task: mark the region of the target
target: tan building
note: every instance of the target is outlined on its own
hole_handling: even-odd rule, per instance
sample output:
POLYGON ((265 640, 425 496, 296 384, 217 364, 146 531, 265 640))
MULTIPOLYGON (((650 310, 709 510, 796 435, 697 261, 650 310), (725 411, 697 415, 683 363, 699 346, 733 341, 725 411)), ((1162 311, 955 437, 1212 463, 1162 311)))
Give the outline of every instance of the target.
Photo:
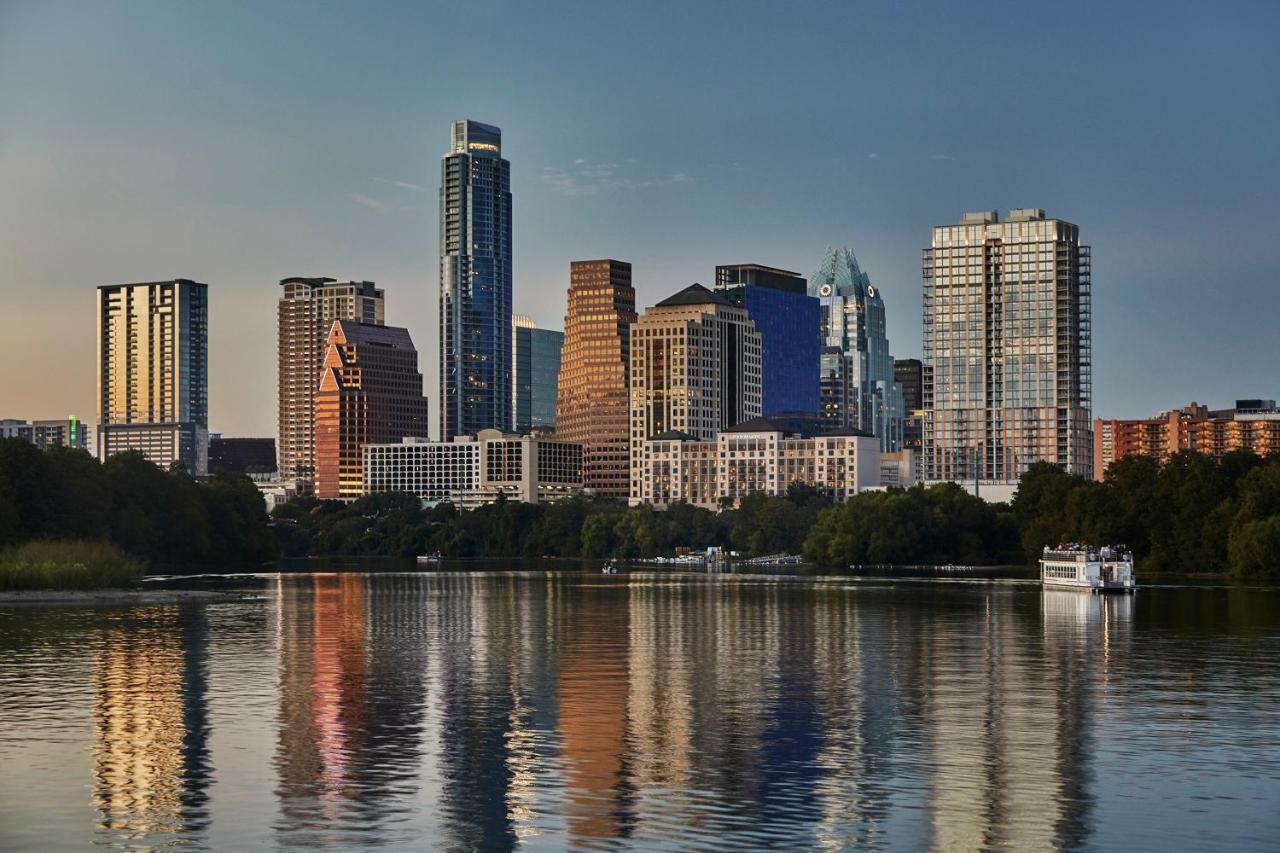
POLYGON ((1174 453, 1189 450, 1219 458, 1233 450, 1248 450, 1263 456, 1280 453, 1280 411, 1273 400, 1239 400, 1233 410, 1212 411, 1194 402, 1181 409, 1162 413, 1155 418, 1123 420, 1113 419, 1095 419, 1093 432, 1094 478, 1102 481, 1109 465, 1115 460, 1133 455, 1151 456, 1162 462, 1174 453))
POLYGON ((384 293, 371 282, 339 282, 331 278, 294 277, 280 280, 283 291, 278 303, 278 469, 283 480, 294 482, 308 491, 314 475, 314 401, 328 336, 334 320, 352 320, 363 324, 381 326, 385 321, 384 293))
POLYGON ((422 392, 422 376, 418 369, 417 352, 406 329, 363 324, 339 319, 332 324, 315 399, 315 495, 324 499, 356 499, 363 493, 363 448, 367 445, 401 440, 405 437, 424 437, 428 436, 427 401, 422 392))
POLYGON ((710 441, 721 431, 762 415, 762 348, 760 335, 745 309, 732 304, 728 299, 695 283, 651 308, 632 326, 630 371, 631 503, 644 503, 642 472, 642 443, 650 437, 672 431, 685 433, 700 441, 710 441))
MULTIPOLYGON (((1011 492, 1021 474, 1036 461, 1051 461, 1070 473, 1089 475, 1092 470, 1090 427, 1091 359, 1091 274, 1089 246, 1080 245, 1077 225, 1046 217, 1042 209, 1016 209, 1001 223, 996 211, 966 213, 958 224, 934 227, 931 247, 923 251, 924 429, 921 465, 925 481, 982 482, 1011 492)), ((998 488, 983 491, 997 498, 1006 496, 998 488)))
POLYGON ((631 264, 615 260, 574 261, 570 266, 570 284, 558 384, 555 424, 556 438, 583 445, 583 487, 597 495, 622 500, 628 498, 630 483, 629 430, 629 393, 630 325, 636 321, 635 293, 631 283, 631 264))

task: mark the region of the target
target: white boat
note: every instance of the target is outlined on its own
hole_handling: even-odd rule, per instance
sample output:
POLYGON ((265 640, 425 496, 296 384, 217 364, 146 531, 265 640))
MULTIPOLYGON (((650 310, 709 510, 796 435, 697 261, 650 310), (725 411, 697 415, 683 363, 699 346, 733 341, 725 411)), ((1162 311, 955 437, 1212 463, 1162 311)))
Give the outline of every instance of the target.
POLYGON ((1055 588, 1085 590, 1092 592, 1133 592, 1137 587, 1134 572, 1133 554, 1127 550, 1109 546, 1100 548, 1084 545, 1072 544, 1055 548, 1045 547, 1040 562, 1042 586, 1046 588, 1055 588))
POLYGON ((440 562, 443 557, 439 554, 432 554, 428 555, 419 555, 416 557, 416 561, 419 565, 426 564, 432 564, 440 562))
POLYGON ((616 563, 610 559, 602 568, 600 573, 605 574, 618 574, 618 569, 616 563))

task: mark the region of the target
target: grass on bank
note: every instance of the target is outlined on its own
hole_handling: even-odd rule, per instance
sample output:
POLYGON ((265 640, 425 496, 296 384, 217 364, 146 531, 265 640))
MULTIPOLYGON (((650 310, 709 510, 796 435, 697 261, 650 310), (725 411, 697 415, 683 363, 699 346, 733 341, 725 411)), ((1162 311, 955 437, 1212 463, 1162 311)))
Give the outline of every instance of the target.
POLYGON ((132 586, 143 577, 144 565, 109 543, 68 540, 31 541, 0 552, 0 591, 33 590, 83 590, 132 586))

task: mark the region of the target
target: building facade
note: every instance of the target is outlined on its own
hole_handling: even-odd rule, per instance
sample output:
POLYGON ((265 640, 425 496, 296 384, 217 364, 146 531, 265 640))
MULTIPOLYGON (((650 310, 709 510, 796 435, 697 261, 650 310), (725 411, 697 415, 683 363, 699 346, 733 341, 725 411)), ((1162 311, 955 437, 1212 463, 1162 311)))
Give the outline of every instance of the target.
POLYGON ((208 286, 184 278, 168 281, 102 286, 97 289, 98 394, 98 456, 103 460, 118 452, 137 451, 165 470, 179 462, 194 476, 207 475, 207 396, 208 286))
POLYGON ((808 293, 819 299, 821 306, 820 394, 822 417, 830 429, 858 429, 876 435, 884 452, 901 449, 904 411, 901 389, 895 380, 894 361, 887 341, 885 308, 882 296, 859 266, 853 251, 847 248, 830 251, 808 281, 808 293))
POLYGON ((27 421, 15 419, 0 419, 0 438, 17 438, 31 443, 42 450, 46 450, 56 447, 66 447, 71 449, 88 450, 88 428, 74 415, 70 415, 65 419, 27 421))
POLYGON ((785 495, 792 484, 811 485, 833 500, 843 501, 880 483, 880 456, 878 439, 860 431, 846 430, 810 437, 790 433, 766 419, 756 418, 722 431, 712 440, 700 440, 686 432, 671 430, 640 442, 640 475, 639 502, 663 509, 678 501, 710 509, 738 505, 748 494, 785 495))
POLYGON ((502 157, 500 129, 470 120, 452 122, 450 152, 443 157, 440 202, 440 418, 442 439, 492 428, 510 432, 512 421, 512 203, 509 162, 502 157))
POLYGON ((796 273, 756 264, 716 266, 716 291, 747 311, 761 337, 762 357, 762 412, 766 418, 787 413, 819 414, 820 409, 819 377, 821 344, 820 337, 820 302, 806 293, 806 280, 796 273))
POLYGON ((896 380, 902 390, 904 411, 903 428, 903 449, 911 450, 918 454, 922 451, 923 435, 923 362, 918 359, 897 359, 894 364, 896 380))
POLYGON ((558 379, 564 336, 562 332, 538 328, 530 318, 516 314, 513 318, 513 388, 512 392, 514 432, 521 434, 535 432, 543 434, 553 432, 555 427, 558 379))
POLYGON ((1196 403, 1146 419, 1095 419, 1093 423, 1093 471, 1095 479, 1102 481, 1112 461, 1133 455, 1150 456, 1162 462, 1175 453, 1188 450, 1220 458, 1230 451, 1245 450, 1264 456, 1280 453, 1280 412, 1274 400, 1238 400, 1235 409, 1212 411, 1196 403))
POLYGON ((275 438, 252 438, 224 437, 220 435, 211 435, 209 445, 209 472, 221 470, 233 474, 269 475, 276 474, 278 469, 275 438))
POLYGON ((643 502, 641 444, 650 437, 670 431, 684 432, 702 441, 712 440, 717 433, 761 415, 761 338, 746 310, 735 305, 723 296, 695 283, 651 308, 632 325, 630 378, 631 478, 630 502, 643 502))
POLYGON ((510 500, 531 503, 553 502, 582 493, 582 446, 550 438, 502 434, 495 430, 483 430, 476 436, 456 436, 448 443, 407 438, 398 443, 367 445, 364 451, 364 493, 401 492, 413 494, 425 502, 449 501, 466 510, 498 500, 501 495, 510 500))
POLYGON ((1047 217, 1040 209, 1017 209, 1001 222, 996 211, 966 213, 958 224, 934 227, 931 246, 923 252, 924 385, 923 398, 925 412, 922 465, 925 480, 997 485, 1008 493, 1031 464, 1046 460, 1068 472, 1088 476, 1092 473, 1090 406, 1091 384, 1091 270, 1089 246, 1081 245, 1077 225, 1047 217))
POLYGON ((428 437, 427 400, 423 397, 422 376, 418 369, 417 352, 406 328, 362 324, 348 320, 336 320, 331 327, 315 400, 315 493, 318 498, 352 500, 363 494, 363 448, 367 445, 399 441, 405 437, 428 437))
POLYGON ((583 449, 583 486, 594 495, 626 501, 630 488, 629 391, 631 324, 637 320, 631 265, 620 260, 602 259, 571 262, 564 337, 557 388, 555 433, 559 439, 580 444, 583 449))
POLYGON ((280 280, 282 291, 278 304, 278 466, 281 476, 303 491, 309 491, 314 475, 314 402, 329 333, 335 320, 349 320, 368 325, 385 325, 385 293, 368 281, 339 282, 331 277, 293 277, 280 280))

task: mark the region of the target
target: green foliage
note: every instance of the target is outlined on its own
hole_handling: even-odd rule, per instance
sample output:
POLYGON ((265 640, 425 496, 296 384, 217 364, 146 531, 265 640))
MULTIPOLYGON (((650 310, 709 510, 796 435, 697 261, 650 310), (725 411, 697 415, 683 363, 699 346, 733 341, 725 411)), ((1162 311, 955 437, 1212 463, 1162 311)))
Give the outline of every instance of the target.
POLYGON ((45 589, 66 590, 80 590, 128 586, 137 582, 143 574, 143 565, 109 543, 69 540, 36 540, 0 552, 0 591, 45 589))

